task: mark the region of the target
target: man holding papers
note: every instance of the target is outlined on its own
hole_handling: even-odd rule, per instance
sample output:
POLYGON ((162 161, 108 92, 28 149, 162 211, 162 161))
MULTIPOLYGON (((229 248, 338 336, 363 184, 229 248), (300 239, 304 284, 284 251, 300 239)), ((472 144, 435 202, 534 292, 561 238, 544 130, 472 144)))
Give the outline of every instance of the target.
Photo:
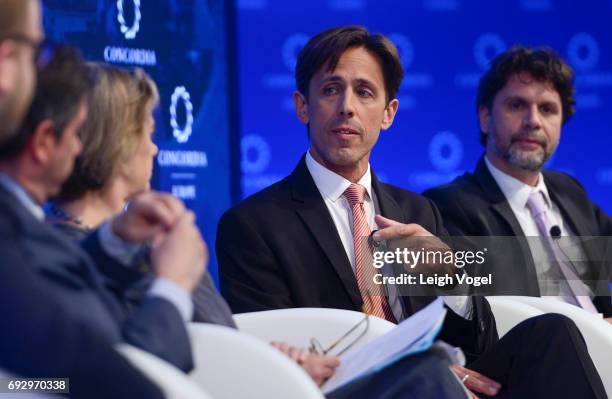
MULTIPOLYGON (((293 95, 298 119, 307 126, 310 148, 291 175, 241 203, 223 216, 218 228, 217 247, 222 292, 235 313, 288 307, 326 307, 359 310, 365 307, 367 312, 396 323, 410 317, 434 299, 424 296, 401 296, 398 291, 381 284, 372 284, 373 272, 366 239, 376 229, 375 240, 386 240, 396 237, 431 237, 446 234, 439 212, 432 202, 421 196, 380 182, 370 168, 369 157, 381 131, 391 126, 399 105, 396 95, 404 73, 395 46, 384 36, 371 34, 362 27, 341 27, 321 33, 310 40, 300 53, 296 68, 297 91, 293 95)), ((560 316, 548 316, 525 322, 498 342, 493 315, 486 300, 481 297, 448 297, 443 298, 448 311, 439 336, 445 341, 462 348, 469 361, 477 359, 478 373, 460 367, 456 371, 469 388, 478 392, 479 396, 506 393, 517 397, 531 393, 544 394, 559 387, 549 387, 550 378, 566 372, 575 374, 570 392, 578 397, 600 397, 603 388, 574 324, 560 316), (565 345, 572 344, 567 350, 551 353, 543 343, 565 345), (514 349, 527 347, 533 357, 526 357, 523 350, 515 357, 514 349), (528 364, 535 364, 539 373, 534 373, 528 364), (497 382, 479 375, 489 373, 497 382)), ((419 373, 418 355, 403 362, 405 373, 419 373)), ((410 397, 411 385, 388 397, 410 397)), ((438 397, 434 392, 423 397, 438 397)))

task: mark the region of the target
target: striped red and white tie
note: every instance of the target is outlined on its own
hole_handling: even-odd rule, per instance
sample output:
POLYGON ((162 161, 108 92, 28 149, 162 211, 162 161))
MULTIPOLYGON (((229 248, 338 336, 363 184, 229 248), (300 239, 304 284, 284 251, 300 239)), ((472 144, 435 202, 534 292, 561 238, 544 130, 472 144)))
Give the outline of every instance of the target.
POLYGON ((371 232, 370 228, 367 222, 364 205, 365 187, 357 184, 351 184, 343 194, 351 207, 353 219, 352 224, 355 264, 355 272, 357 283, 359 289, 367 312, 372 315, 388 320, 395 323, 396 321, 385 294, 383 285, 373 283, 373 278, 377 271, 373 266, 372 257, 372 250, 367 240, 371 232))

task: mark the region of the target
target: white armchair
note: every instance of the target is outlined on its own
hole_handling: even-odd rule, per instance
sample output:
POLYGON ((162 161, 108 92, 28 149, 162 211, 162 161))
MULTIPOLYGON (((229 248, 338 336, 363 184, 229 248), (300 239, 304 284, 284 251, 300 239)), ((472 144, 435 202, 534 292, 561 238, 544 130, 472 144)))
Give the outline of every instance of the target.
POLYGON ((190 375, 191 379, 217 399, 249 398, 254 399, 323 399, 323 395, 309 375, 285 355, 267 343, 251 336, 226 327, 197 323, 191 323, 189 327, 196 365, 195 369, 190 375))
MULTIPOLYGON (((364 318, 364 314, 360 312, 347 310, 323 308, 294 308, 239 314, 233 316, 240 331, 254 336, 266 342, 277 341, 286 342, 293 346, 305 348, 309 346, 311 338, 315 338, 325 347, 329 346, 364 318)), ((383 319, 374 316, 370 316, 368 331, 349 349, 352 350, 361 346, 394 328, 395 324, 383 319)))
POLYGON ((519 323, 529 318, 543 314, 544 312, 530 305, 511 300, 505 297, 495 296, 487 297, 487 299, 491 307, 495 318, 498 334, 500 338, 519 323))
POLYGON ((516 296, 503 297, 521 304, 526 304, 540 310, 544 313, 557 313, 565 315, 574 321, 583 335, 590 355, 601 377, 608 396, 612 398, 612 325, 602 319, 600 315, 595 315, 575 306, 550 298, 516 296))
MULTIPOLYGON (((158 385, 165 395, 166 399, 212 399, 212 397, 188 378, 188 376, 178 369, 166 362, 149 353, 128 345, 122 344, 115 348, 131 363, 153 382, 158 385)), ((129 380, 125 382, 129 384, 129 380)))
MULTIPOLYGON (((279 351, 270 346, 270 341, 283 341, 293 346, 307 348, 310 344, 310 339, 316 337, 323 346, 329 346, 364 318, 363 313, 345 310, 317 308, 296 308, 239 314, 234 316, 239 331, 223 327, 196 323, 190 324, 189 328, 197 367, 191 375, 192 380, 202 387, 216 399, 229 399, 245 397, 267 399, 322 399, 323 395, 311 378, 300 367, 279 351)), ((371 316, 368 331, 353 346, 358 347, 385 333, 394 327, 393 323, 371 316)))

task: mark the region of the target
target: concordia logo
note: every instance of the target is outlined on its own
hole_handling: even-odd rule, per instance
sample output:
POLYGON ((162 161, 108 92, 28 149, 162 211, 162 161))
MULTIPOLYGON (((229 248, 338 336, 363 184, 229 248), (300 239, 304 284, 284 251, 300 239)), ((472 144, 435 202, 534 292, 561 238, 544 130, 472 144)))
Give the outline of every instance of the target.
POLYGON ((140 9, 140 0, 133 0, 134 12, 134 21, 131 27, 127 25, 125 18, 124 11, 124 0, 117 0, 116 7, 117 5, 117 19, 120 25, 121 32, 123 33, 126 39, 131 40, 135 38, 137 34, 140 29, 140 22, 142 17, 140 9))
MULTIPOLYGON (((104 60, 109 63, 145 66, 153 66, 157 65, 157 56, 154 50, 148 49, 124 47, 116 47, 111 45, 104 48, 104 60)), ((141 0, 131 0, 133 7, 133 22, 130 26, 126 20, 124 5, 128 2, 124 0, 116 0, 117 16, 117 20, 119 24, 120 31, 127 40, 134 40, 140 29, 140 24, 142 19, 141 6, 141 0)))
POLYGON ((173 129, 173 135, 179 143, 183 143, 187 142, 192 132, 192 128, 194 120, 193 115, 193 106, 191 102, 190 95, 184 86, 176 87, 171 97, 171 103, 169 111, 170 113, 170 123, 173 129), (185 127, 181 128, 178 123, 177 118, 177 108, 179 100, 184 104, 186 115, 185 127))
MULTIPOLYGON (((169 109, 170 117, 170 124, 173 130, 173 135, 179 144, 183 144, 187 143, 192 133, 194 120, 193 113, 194 109, 189 92, 184 86, 177 86, 171 97, 171 104, 169 109), (177 119, 177 109, 179 102, 183 104, 185 109, 185 125, 181 127, 177 119)), ((194 150, 161 150, 158 154, 157 160, 159 165, 165 167, 207 168, 208 164, 208 158, 206 152, 194 150)))

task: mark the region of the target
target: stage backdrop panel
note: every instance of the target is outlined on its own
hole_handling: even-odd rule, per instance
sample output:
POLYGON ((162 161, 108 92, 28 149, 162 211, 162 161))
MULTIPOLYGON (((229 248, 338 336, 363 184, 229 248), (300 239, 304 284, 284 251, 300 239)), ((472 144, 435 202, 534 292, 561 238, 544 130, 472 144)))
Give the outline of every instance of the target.
POLYGON ((472 170, 483 150, 480 144, 474 103, 477 83, 492 57, 516 43, 532 46, 549 46, 559 52, 576 70, 577 114, 563 129, 560 147, 548 167, 572 174, 583 183, 592 198, 612 214, 612 158, 610 152, 612 136, 612 0, 510 0, 506 1, 468 0, 313 0, 300 2, 279 0, 237 0, 238 53, 240 66, 242 180, 243 196, 250 195, 289 173, 307 148, 306 130, 295 118, 291 97, 295 85, 293 75, 297 53, 311 36, 325 29, 346 24, 362 24, 372 31, 388 35, 398 46, 406 74, 399 96, 399 110, 392 128, 382 133, 371 161, 374 169, 382 180, 418 192, 449 181, 466 170, 472 170))
POLYGON ((233 168, 233 154, 238 147, 238 140, 232 134, 232 123, 238 118, 229 111, 237 108, 230 105, 235 79, 229 77, 233 67, 233 3, 217 0, 43 0, 45 29, 48 37, 53 41, 77 46, 88 60, 103 61, 125 68, 140 67, 150 74, 160 89, 160 102, 156 115, 155 141, 159 148, 154 170, 153 187, 176 195, 184 200, 187 206, 196 212, 199 226, 210 248, 211 260, 209 268, 216 281, 217 269, 212 248, 219 218, 238 195, 237 167, 233 168))

